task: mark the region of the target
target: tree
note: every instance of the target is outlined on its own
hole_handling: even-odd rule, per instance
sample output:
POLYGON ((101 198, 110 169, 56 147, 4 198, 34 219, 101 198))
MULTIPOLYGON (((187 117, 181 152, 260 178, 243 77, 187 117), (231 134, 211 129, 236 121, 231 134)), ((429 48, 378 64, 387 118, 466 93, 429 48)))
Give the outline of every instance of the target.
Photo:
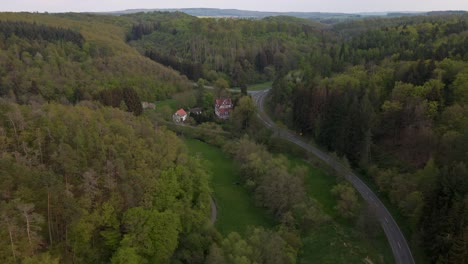
POLYGON ((247 85, 245 84, 241 84, 240 87, 241 93, 243 96, 247 96, 248 92, 247 89, 247 85))
POLYGON ((199 79, 197 83, 196 98, 196 103, 198 107, 202 107, 204 102, 205 87, 204 86, 205 82, 203 79, 199 79))
POLYGON ((226 80, 222 78, 218 78, 215 82, 214 84, 215 88, 215 93, 218 98, 226 96, 228 93, 228 91, 226 90, 229 86, 229 84, 226 80))
POLYGON ((331 191, 333 195, 335 195, 338 199, 338 203, 336 207, 342 217, 346 218, 350 218, 354 217, 359 207, 358 197, 354 188, 346 183, 342 183, 333 187, 331 191))
POLYGON ((215 243, 213 243, 210 248, 210 250, 208 255, 206 259, 206 264, 227 264, 227 262, 223 252, 221 248, 215 243))
POLYGON ((123 98, 129 112, 132 112, 137 116, 141 115, 143 111, 142 104, 140 98, 136 92, 133 88, 124 88, 123 91, 123 98))
POLYGON ((284 75, 288 71, 287 64, 287 59, 285 54, 280 52, 276 52, 274 56, 274 64, 276 73, 280 76, 284 75))
MULTIPOLYGON (((237 232, 230 233, 227 237, 223 239, 221 248, 219 248, 217 244, 212 244, 209 255, 207 256, 206 263, 228 263, 232 264, 243 263, 247 264, 252 263, 293 264, 291 263, 296 263, 299 244, 289 243, 282 235, 292 238, 291 235, 285 232, 268 230, 261 228, 249 228, 248 232, 249 236, 245 238, 241 237, 237 232)), ((297 239, 293 238, 290 242, 297 239)))
POLYGON ((17 207, 23 219, 24 229, 25 229, 29 244, 31 254, 34 254, 40 243, 42 239, 40 235, 41 227, 44 220, 41 215, 34 212, 35 205, 30 203, 22 203, 18 202, 17 207))
POLYGON ((244 96, 239 99, 238 104, 234 109, 232 114, 231 116, 231 120, 234 130, 238 132, 242 132, 244 131, 249 127, 253 117, 255 113, 255 109, 256 109, 252 99, 250 96, 244 96))
POLYGON ((0 207, 1 211, 0 216, 0 227, 6 231, 8 235, 10 248, 11 248, 11 252, 12 260, 16 263, 17 258, 17 254, 16 251, 17 251, 14 239, 15 233, 18 232, 19 227, 17 225, 16 221, 14 217, 14 213, 10 205, 4 202, 1 202, 0 207))
POLYGON ((293 247, 286 242, 281 236, 279 232, 268 230, 261 228, 250 229, 248 240, 248 243, 255 249, 254 260, 257 263, 285 264, 291 263, 296 263, 297 253, 298 249, 293 247))
POLYGON ((125 213, 123 223, 127 232, 120 245, 128 252, 129 248, 134 248, 137 254, 142 256, 152 263, 166 263, 170 259, 176 248, 178 243, 178 238, 180 230, 180 222, 176 214, 169 211, 159 212, 153 209, 145 209, 140 207, 136 207, 130 209, 125 213))
POLYGON ((239 62, 236 62, 236 63, 233 70, 232 77, 233 82, 233 86, 237 86, 241 87, 246 84, 246 77, 247 77, 242 66, 239 62))
POLYGON ((112 264, 132 264, 149 263, 143 257, 138 254, 136 248, 133 247, 121 246, 114 255, 111 260, 112 264))
POLYGON ((228 235, 222 242, 222 247, 228 263, 251 264, 253 261, 253 249, 238 233, 234 232, 228 235))
POLYGON ((459 248, 460 244, 466 243, 459 235, 464 233, 466 226, 468 199, 466 198, 468 193, 468 184, 465 180, 468 174, 468 170, 464 163, 454 163, 448 167, 444 167, 439 178, 438 188, 433 193, 428 196, 424 211, 422 222, 424 244, 431 261, 444 261, 448 263, 458 263, 450 260, 450 251, 455 260, 461 256, 459 248))

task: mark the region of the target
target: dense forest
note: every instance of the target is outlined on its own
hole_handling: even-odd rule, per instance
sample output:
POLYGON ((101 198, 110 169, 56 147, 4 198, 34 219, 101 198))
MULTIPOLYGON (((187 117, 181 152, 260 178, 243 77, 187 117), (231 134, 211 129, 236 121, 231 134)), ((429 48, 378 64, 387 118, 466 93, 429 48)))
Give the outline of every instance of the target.
POLYGON ((332 30, 337 32, 337 43, 328 43, 322 50, 315 50, 299 68, 277 79, 273 86, 272 99, 272 110, 274 115, 297 131, 313 137, 315 141, 325 148, 347 158, 351 164, 369 176, 400 210, 407 217, 413 231, 412 240, 422 244, 431 263, 467 263, 468 229, 467 221, 468 203, 468 103, 467 99, 468 37, 468 15, 448 16, 433 16, 372 20, 368 29, 362 27, 367 24, 365 20, 336 25, 332 30))
POLYGON ((141 114, 141 100, 153 101, 165 99, 177 92, 191 89, 185 77, 146 58, 125 43, 128 21, 112 17, 89 16, 82 14, 57 15, 37 14, 0 14, 0 208, 0 233, 2 238, 0 254, 1 263, 146 263, 165 263, 199 255, 204 258, 215 233, 207 224, 209 211, 209 177, 200 160, 189 156, 185 147, 175 134, 155 126, 146 119, 137 118, 125 111, 141 114), (193 239, 199 241, 206 240, 206 246, 193 247, 193 239))
MULTIPOLYGON (((372 224, 354 189, 338 180, 328 192, 335 198, 336 207, 327 213, 320 203, 308 195, 306 180, 307 168, 292 164, 286 156, 272 154, 262 143, 271 144, 271 134, 256 120, 254 102, 249 96, 232 96, 235 106, 230 121, 204 124, 214 113, 204 114, 194 121, 201 124, 197 132, 212 130, 205 140, 221 146, 240 170, 239 184, 247 189, 256 205, 273 218, 275 228, 250 227, 247 235, 234 232, 223 236, 209 223, 210 203, 210 176, 205 162, 199 157, 192 157, 178 136, 161 125, 167 123, 142 110, 142 103, 186 96, 209 109, 215 95, 202 90, 205 83, 219 88, 240 87, 245 95, 247 84, 274 81, 269 102, 270 112, 275 119, 344 159, 377 187, 404 216, 410 228, 409 242, 415 247, 423 247, 429 263, 467 263, 468 254, 468 16, 463 14, 360 19, 329 25, 310 20, 288 17, 269 17, 258 20, 251 19, 199 18, 176 12, 156 12, 122 15, 0 13, 0 238, 0 261, 7 263, 298 263, 305 233, 329 224, 336 232, 343 223, 356 227, 355 236, 363 236, 372 224), (192 83, 199 80, 199 87, 192 92, 192 83)), ((368 254, 364 248, 346 248, 354 257, 368 254)))
MULTIPOLYGON (((133 89, 142 101, 152 101, 165 99, 176 92, 189 89, 187 79, 175 72, 151 61, 142 56, 126 45, 124 40, 125 28, 116 26, 112 23, 97 20, 93 22, 67 20, 51 15, 35 15, 1 14, 0 33, 0 96, 9 98, 18 103, 22 103, 59 101, 65 103, 76 103, 82 100, 94 100, 103 97, 102 92, 107 93, 124 89, 133 89), (71 29, 78 26, 84 28, 81 32, 71 29), (14 18, 20 18, 27 21, 14 22, 14 18), (67 29, 59 28, 58 25, 69 25, 67 29), (96 32, 108 32, 95 37, 96 32), (119 35, 123 36, 118 40, 113 39, 119 35)), ((85 19, 79 17, 75 19, 85 19)))
POLYGON ((203 78, 213 82, 220 78, 228 80, 232 86, 238 86, 274 79, 276 74, 285 72, 296 67, 302 56, 315 48, 322 37, 323 26, 316 22, 288 17, 271 17, 260 20, 234 19, 198 18, 181 13, 170 13, 155 13, 128 15, 132 19, 138 21, 127 35, 127 40, 143 54, 156 61, 179 71, 183 73, 192 80, 203 78))
POLYGON ((48 104, 41 106, 20 106, 2 101, 0 105, 1 196, 1 224, 2 244, 0 257, 3 263, 13 263, 19 260, 29 263, 47 263, 59 261, 58 255, 72 263, 107 262, 111 259, 113 263, 140 263, 144 259, 154 263, 163 263, 171 259, 176 249, 183 250, 184 245, 178 240, 191 234, 201 234, 207 220, 209 192, 207 175, 199 160, 189 157, 182 143, 173 133, 160 129, 156 129, 147 121, 139 119, 117 109, 102 108, 90 102, 84 102, 74 107, 55 104, 48 104))

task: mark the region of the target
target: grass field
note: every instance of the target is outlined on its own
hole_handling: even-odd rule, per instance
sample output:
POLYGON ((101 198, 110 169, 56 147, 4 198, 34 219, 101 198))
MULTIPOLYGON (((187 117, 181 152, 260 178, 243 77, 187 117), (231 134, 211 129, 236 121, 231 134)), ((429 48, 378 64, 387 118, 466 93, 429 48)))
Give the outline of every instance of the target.
POLYGON ((208 162, 212 177, 212 187, 214 192, 213 195, 217 204, 218 212, 217 220, 215 226, 221 234, 226 235, 234 231, 244 234, 248 226, 261 226, 269 228, 273 226, 274 222, 263 209, 258 208, 254 206, 254 201, 245 188, 238 184, 239 180, 239 170, 230 158, 218 148, 197 140, 189 139, 185 140, 191 154, 199 154, 208 162))
POLYGON ((273 82, 269 81, 271 82, 260 83, 260 84, 249 85, 247 88, 248 91, 254 91, 263 90, 271 87, 273 83, 273 82))
POLYGON ((160 112, 163 108, 163 107, 168 106, 172 111, 176 111, 177 105, 175 99, 169 99, 162 101, 158 101, 155 103, 156 107, 156 112, 160 112))

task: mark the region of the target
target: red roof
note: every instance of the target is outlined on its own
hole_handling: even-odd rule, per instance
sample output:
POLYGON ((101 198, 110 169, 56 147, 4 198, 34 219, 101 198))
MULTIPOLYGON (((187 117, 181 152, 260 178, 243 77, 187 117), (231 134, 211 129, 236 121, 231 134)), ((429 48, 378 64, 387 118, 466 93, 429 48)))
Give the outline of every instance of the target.
POLYGON ((233 107, 231 98, 225 98, 223 99, 216 99, 215 104, 215 114, 220 118, 225 119, 229 118, 230 112, 232 108, 233 107))
POLYGON ((226 98, 222 99, 216 99, 215 104, 215 105, 219 107, 219 106, 224 105, 232 105, 232 101, 231 98, 226 98))
POLYGON ((187 115, 186 111, 185 110, 181 108, 182 109, 180 109, 175 113, 180 116, 184 116, 187 115))

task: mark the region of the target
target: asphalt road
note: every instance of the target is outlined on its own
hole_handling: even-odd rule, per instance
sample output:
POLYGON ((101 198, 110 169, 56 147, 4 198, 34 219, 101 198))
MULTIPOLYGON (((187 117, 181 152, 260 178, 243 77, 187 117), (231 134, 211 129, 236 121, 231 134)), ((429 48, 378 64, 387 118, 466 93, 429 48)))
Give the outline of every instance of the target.
POLYGON ((365 183, 361 181, 357 175, 347 169, 337 160, 328 154, 305 142, 298 136, 286 129, 279 128, 268 116, 264 111, 264 100, 271 89, 266 90, 249 92, 256 104, 258 109, 258 116, 266 126, 275 131, 281 137, 303 148, 323 161, 345 177, 346 180, 350 182, 361 195, 366 202, 373 208, 382 226, 392 250, 394 257, 395 263, 408 264, 415 264, 411 251, 403 234, 392 216, 381 201, 365 183))

